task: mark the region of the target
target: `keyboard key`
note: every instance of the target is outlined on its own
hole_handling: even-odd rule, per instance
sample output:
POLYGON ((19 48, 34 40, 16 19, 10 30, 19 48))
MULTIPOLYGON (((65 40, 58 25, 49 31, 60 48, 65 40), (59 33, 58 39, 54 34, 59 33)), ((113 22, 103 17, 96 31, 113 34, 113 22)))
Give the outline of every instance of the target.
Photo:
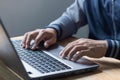
POLYGON ((18 53, 18 54, 23 61, 24 59, 24 61, 38 70, 42 73, 44 73, 42 74, 52 72, 59 71, 68 69, 72 69, 70 67, 66 65, 52 57, 42 51, 34 51, 23 49, 20 45, 21 41, 20 40, 18 41, 13 41, 13 45, 14 45, 16 50, 18 53))

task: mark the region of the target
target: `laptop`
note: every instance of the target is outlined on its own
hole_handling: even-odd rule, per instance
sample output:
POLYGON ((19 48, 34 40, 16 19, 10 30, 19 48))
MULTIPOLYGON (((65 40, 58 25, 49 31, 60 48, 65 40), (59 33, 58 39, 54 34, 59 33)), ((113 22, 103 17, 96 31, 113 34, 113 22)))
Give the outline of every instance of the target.
POLYGON ((16 73, 21 77, 26 80, 42 80, 46 79, 46 80, 50 79, 54 79, 60 77, 64 77, 69 75, 78 74, 95 70, 100 66, 94 62, 91 61, 85 58, 84 57, 80 59, 76 62, 70 61, 66 59, 62 59, 59 55, 60 51, 64 48, 60 45, 56 44, 47 49, 42 49, 42 48, 38 50, 34 51, 25 49, 20 46, 21 40, 11 40, 1 20, 0 21, 0 60, 2 60, 8 68, 16 73))

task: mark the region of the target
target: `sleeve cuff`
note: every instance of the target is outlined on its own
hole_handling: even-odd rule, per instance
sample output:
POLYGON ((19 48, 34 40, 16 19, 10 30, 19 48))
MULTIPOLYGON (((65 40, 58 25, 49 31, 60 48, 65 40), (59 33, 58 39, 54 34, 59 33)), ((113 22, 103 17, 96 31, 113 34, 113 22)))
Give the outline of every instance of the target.
POLYGON ((107 47, 107 51, 105 56, 108 57, 110 57, 110 54, 112 50, 112 44, 111 40, 107 40, 107 45, 108 43, 107 47))
POLYGON ((119 54, 120 50, 120 42, 116 40, 107 40, 108 44, 108 48, 105 56, 108 57, 117 58, 115 59, 120 59, 120 52, 119 54))

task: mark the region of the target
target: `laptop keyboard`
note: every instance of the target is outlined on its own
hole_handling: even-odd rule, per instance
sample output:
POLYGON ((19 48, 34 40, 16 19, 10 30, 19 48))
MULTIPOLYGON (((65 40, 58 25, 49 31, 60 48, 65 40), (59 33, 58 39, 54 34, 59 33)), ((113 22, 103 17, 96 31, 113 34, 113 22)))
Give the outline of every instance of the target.
POLYGON ((14 46, 15 46, 16 51, 17 49, 18 54, 23 61, 24 59, 24 61, 38 70, 42 73, 46 73, 58 71, 69 69, 72 69, 70 67, 61 62, 50 56, 42 51, 38 50, 40 51, 35 51, 23 49, 20 45, 20 42, 22 41, 18 40, 14 40, 16 41, 12 41, 14 46))

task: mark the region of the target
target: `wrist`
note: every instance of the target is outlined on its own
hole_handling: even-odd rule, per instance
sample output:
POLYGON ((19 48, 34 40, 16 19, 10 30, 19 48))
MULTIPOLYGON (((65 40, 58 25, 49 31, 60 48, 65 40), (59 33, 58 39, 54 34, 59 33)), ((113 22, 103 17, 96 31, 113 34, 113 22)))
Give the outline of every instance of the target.
POLYGON ((53 28, 46 28, 46 29, 51 31, 53 33, 57 35, 57 31, 53 28))
POLYGON ((57 34, 58 34, 56 30, 56 29, 49 27, 51 28, 45 28, 52 33, 56 38, 57 41, 57 34))
POLYGON ((56 25, 49 25, 45 27, 47 28, 51 28, 55 30, 56 31, 57 39, 57 40, 61 40, 62 32, 62 31, 61 27, 60 27, 56 25))
POLYGON ((101 40, 97 43, 99 43, 103 49, 104 53, 105 56, 106 54, 108 45, 106 40, 101 40))

